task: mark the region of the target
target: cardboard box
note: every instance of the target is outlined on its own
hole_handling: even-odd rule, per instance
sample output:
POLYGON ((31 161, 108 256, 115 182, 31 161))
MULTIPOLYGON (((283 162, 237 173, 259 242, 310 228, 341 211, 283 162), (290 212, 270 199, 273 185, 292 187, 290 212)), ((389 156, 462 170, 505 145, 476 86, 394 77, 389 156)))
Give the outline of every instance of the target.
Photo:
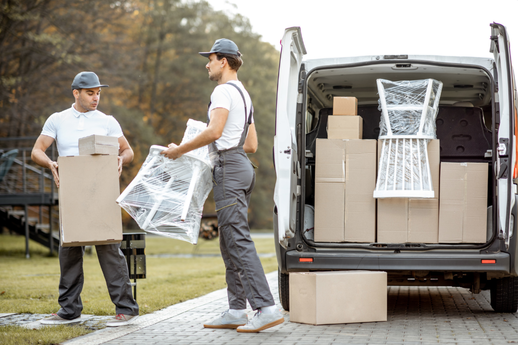
POLYGON ((86 156, 58 157, 60 181, 59 196, 61 244, 63 247, 118 243, 122 240, 122 227, 121 210, 116 201, 120 193, 117 156, 109 155, 92 155, 86 156))
POLYGON ((389 198, 377 199, 377 242, 382 243, 438 243, 439 215, 439 203, 440 185, 439 181, 440 153, 440 144, 439 140, 431 140, 428 145, 428 154, 435 198, 429 199, 389 198))
POLYGON ((359 116, 332 116, 334 115, 328 117, 327 129, 328 139, 362 139, 363 129, 363 118, 359 116))
POLYGON ((372 196, 376 180, 376 140, 357 140, 317 139, 316 146, 315 205, 315 222, 314 239, 318 242, 374 242, 376 230, 376 201, 372 196))
POLYGON ((487 240, 487 199, 488 163, 441 163, 441 192, 439 226, 439 243, 485 243, 487 240))
POLYGON ((290 297, 290 321, 315 325, 330 324, 387 321, 387 272, 363 271, 334 271, 332 272, 318 272, 290 273, 289 293, 290 297))
POLYGON ((118 155, 119 149, 118 138, 109 136, 97 135, 92 135, 82 138, 80 138, 78 143, 79 149, 79 155, 91 155, 95 154, 118 155))
POLYGON ((355 97, 334 97, 333 100, 333 115, 356 115, 358 114, 357 110, 358 104, 357 98, 355 97))

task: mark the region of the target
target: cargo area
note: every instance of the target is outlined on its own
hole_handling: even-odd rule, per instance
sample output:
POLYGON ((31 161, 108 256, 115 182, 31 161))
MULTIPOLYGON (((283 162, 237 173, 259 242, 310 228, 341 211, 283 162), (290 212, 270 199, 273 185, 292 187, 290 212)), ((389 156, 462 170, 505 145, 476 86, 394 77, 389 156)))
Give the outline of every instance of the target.
POLYGON ((476 249, 485 246, 496 235, 493 230, 493 206, 496 201, 492 151, 495 146, 492 130, 499 124, 494 115, 493 93, 494 81, 489 72, 489 59, 474 59, 473 64, 454 65, 439 61, 408 60, 401 63, 385 63, 375 61, 361 65, 347 65, 328 68, 319 60, 320 67, 308 71, 305 94, 305 116, 301 120, 306 133, 301 137, 306 151, 298 153, 304 163, 302 197, 305 223, 303 234, 305 240, 311 247, 385 249, 395 247, 413 249, 476 249), (433 198, 389 198, 377 199, 373 197, 381 148, 379 141, 381 109, 378 105, 379 94, 376 85, 376 79, 387 79, 393 81, 414 80, 431 78, 444 83, 436 120, 436 139, 428 142, 428 153, 435 194, 433 198), (340 103, 349 98, 350 104, 340 103))

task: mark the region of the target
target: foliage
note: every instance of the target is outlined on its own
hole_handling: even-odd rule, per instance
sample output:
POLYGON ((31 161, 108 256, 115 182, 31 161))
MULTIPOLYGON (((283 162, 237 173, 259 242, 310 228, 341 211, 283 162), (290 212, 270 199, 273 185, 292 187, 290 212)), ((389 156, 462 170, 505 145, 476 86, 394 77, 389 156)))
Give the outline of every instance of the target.
MULTIPOLYGON (((209 49, 216 38, 227 37, 235 40, 244 56, 244 64, 238 76, 250 93, 254 102, 256 126, 260 144, 258 152, 250 157, 258 167, 256 189, 252 196, 250 223, 253 228, 271 227, 272 219, 274 174, 271 154, 273 142, 276 80, 278 53, 271 44, 262 42, 259 35, 253 32, 249 20, 239 15, 231 16, 213 9, 206 1, 154 0, 114 1, 80 0, 71 2, 64 0, 5 0, 0 2, 0 115, 0 137, 31 136, 38 135, 45 120, 52 113, 69 107, 73 100, 70 89, 72 77, 81 70, 94 70, 100 77, 101 81, 111 86, 104 91, 99 110, 117 117, 136 154, 134 162, 123 172, 122 186, 127 185, 136 174, 152 144, 166 145, 181 140, 187 119, 206 120, 206 107, 215 84, 209 81, 205 67, 207 60, 196 53, 209 49)), ((214 206, 210 197, 205 212, 214 213, 214 206)))

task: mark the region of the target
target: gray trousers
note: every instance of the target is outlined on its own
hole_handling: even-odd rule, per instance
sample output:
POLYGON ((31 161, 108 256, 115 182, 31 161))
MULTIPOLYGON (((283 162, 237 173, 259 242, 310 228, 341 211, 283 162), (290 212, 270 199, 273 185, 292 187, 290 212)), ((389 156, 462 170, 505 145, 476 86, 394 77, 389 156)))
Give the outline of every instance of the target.
POLYGON ((255 182, 255 173, 251 164, 243 150, 241 148, 221 152, 213 171, 214 183, 214 198, 216 206, 219 230, 220 248, 226 269, 226 280, 229 305, 231 309, 246 309, 246 299, 250 304, 253 310, 276 304, 271 293, 260 261, 256 251, 254 243, 251 238, 247 215, 251 195, 255 182))
MULTIPOLYGON (((110 245, 95 245, 99 262, 109 291, 110 297, 116 308, 116 314, 139 315, 139 306, 133 298, 126 261, 119 244, 112 244, 110 245)), ((60 247, 59 254, 60 269, 61 271, 59 287, 59 297, 58 301, 61 307, 57 314, 64 319, 71 319, 79 317, 83 309, 82 301, 80 296, 83 286, 84 281, 83 266, 83 258, 85 247, 60 247)))

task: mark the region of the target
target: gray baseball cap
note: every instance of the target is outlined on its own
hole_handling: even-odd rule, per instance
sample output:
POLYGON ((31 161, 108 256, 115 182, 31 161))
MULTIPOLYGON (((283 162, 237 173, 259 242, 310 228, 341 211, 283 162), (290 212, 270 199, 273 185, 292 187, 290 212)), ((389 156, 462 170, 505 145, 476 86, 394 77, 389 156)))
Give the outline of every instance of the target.
POLYGON ((72 90, 77 89, 84 89, 102 87, 108 87, 108 85, 101 85, 98 76, 93 72, 84 71, 76 75, 73 81, 71 86, 72 90))
POLYGON ((234 42, 230 40, 225 38, 221 38, 221 39, 216 40, 210 51, 211 52, 199 52, 199 54, 205 57, 209 57, 211 53, 216 53, 229 54, 234 55, 241 56, 241 52, 240 54, 238 47, 234 42))

